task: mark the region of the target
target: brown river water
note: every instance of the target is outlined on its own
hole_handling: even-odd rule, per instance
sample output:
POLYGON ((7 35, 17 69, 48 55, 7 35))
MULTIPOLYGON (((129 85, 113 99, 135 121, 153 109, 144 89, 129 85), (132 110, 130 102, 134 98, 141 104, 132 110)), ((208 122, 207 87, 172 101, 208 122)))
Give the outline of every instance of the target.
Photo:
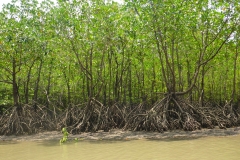
POLYGON ((20 141, 0 141, 0 159, 3 160, 77 160, 75 159, 84 160, 240 160, 240 135, 233 135, 231 136, 211 136, 188 139, 165 139, 151 140, 147 139, 129 140, 81 140, 77 142, 72 141, 62 144, 60 144, 58 140, 20 141))

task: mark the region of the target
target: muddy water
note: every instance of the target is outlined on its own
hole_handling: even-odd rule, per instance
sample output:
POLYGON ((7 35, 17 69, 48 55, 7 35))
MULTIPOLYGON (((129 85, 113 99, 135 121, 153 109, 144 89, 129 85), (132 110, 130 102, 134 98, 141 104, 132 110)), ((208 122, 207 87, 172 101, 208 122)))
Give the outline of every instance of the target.
POLYGON ((0 141, 0 159, 3 160, 73 160, 78 159, 91 160, 89 159, 98 160, 144 160, 148 159, 153 160, 157 160, 161 159, 166 160, 224 160, 228 159, 231 160, 240 160, 240 135, 235 136, 217 137, 209 137, 187 140, 139 140, 109 141, 105 140, 101 141, 89 141, 69 142, 60 146, 59 141, 0 141))

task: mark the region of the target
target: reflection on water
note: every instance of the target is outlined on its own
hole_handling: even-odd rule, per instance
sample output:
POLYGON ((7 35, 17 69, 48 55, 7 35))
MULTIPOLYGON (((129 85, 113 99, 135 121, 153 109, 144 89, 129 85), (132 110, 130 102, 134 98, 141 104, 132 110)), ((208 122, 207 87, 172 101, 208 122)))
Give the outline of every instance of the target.
POLYGON ((210 137, 188 140, 143 140, 121 141, 80 141, 76 143, 72 142, 61 145, 56 141, 23 142, 0 142, 0 155, 2 160, 69 160, 82 159, 86 160, 90 159, 105 160, 147 160, 145 159, 157 160, 161 159, 166 160, 222 160, 230 159, 233 160, 239 160, 240 154, 240 135, 236 136, 222 137, 210 137))

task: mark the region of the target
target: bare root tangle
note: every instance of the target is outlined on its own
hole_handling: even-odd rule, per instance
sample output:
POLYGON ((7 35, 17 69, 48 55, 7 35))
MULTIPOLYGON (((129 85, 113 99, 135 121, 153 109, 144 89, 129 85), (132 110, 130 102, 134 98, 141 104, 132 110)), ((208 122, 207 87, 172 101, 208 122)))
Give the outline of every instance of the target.
POLYGON ((183 129, 188 131, 192 131, 198 129, 200 129, 200 123, 195 120, 190 114, 186 112, 185 115, 186 113, 185 119, 183 125, 183 129))
POLYGON ((207 102, 202 108, 198 103, 191 103, 186 99, 180 97, 176 97, 172 95, 168 95, 160 101, 156 102, 151 109, 145 112, 140 113, 130 112, 132 113, 125 126, 124 129, 139 130, 153 131, 157 131, 161 132, 166 130, 179 129, 183 129, 189 131, 199 129, 203 127, 212 128, 217 125, 221 128, 231 127, 236 125, 239 121, 238 116, 232 110, 232 108, 229 103, 222 107, 220 106, 215 107, 207 102))
POLYGON ((105 106, 97 100, 92 98, 86 103, 70 106, 65 110, 57 113, 57 107, 54 107, 54 111, 49 110, 46 106, 38 105, 35 107, 28 105, 22 106, 20 110, 16 107, 9 108, 0 118, 0 134, 8 135, 13 134, 31 134, 47 130, 60 130, 64 127, 66 127, 70 133, 75 134, 83 132, 95 132, 99 130, 109 131, 111 129, 115 128, 127 130, 139 131, 143 130, 148 131, 154 131, 163 132, 168 130, 181 129, 189 131, 204 128, 214 128, 215 126, 219 126, 219 128, 224 128, 236 126, 240 124, 239 116, 237 111, 233 109, 232 104, 227 102, 222 106, 216 103, 206 102, 200 105, 198 102, 192 102, 180 96, 176 97, 175 95, 169 94, 151 106, 144 102, 137 105, 125 105, 118 103, 111 104, 110 106, 105 106))
POLYGON ((112 128, 119 128, 125 124, 124 122, 125 110, 121 106, 117 104, 113 104, 112 106, 103 106, 103 104, 97 100, 93 98, 88 101, 89 102, 79 107, 76 106, 68 108, 59 118, 58 128, 64 127, 63 126, 68 128, 69 132, 75 134, 82 132, 87 132, 89 131, 94 132, 98 130, 103 130, 107 131, 112 128))
POLYGON ((76 105, 78 106, 72 105, 74 106, 69 107, 62 113, 58 116, 58 118, 57 129, 60 130, 64 127, 68 127, 69 131, 70 130, 76 126, 82 118, 83 116, 83 107, 84 109, 83 105, 86 105, 84 104, 82 105, 76 105))
MULTIPOLYGON (((129 115, 125 126, 124 129, 130 129, 136 131, 142 130, 151 131, 157 131, 161 132, 168 129, 169 124, 166 118, 168 118, 166 116, 170 99, 169 98, 171 97, 165 97, 160 101, 156 102, 150 110, 146 111, 147 110, 143 110, 139 109, 143 112, 138 112, 139 110, 134 110, 130 112, 131 114, 129 115)), ((146 108, 143 103, 138 106, 138 108, 146 108)))
POLYGON ((239 119, 237 115, 232 111, 230 104, 227 103, 223 106, 220 105, 216 103, 211 103, 207 102, 209 103, 204 103, 204 106, 200 107, 195 107, 197 110, 199 114, 200 118, 199 117, 200 121, 199 122, 201 123, 202 127, 212 128, 215 126, 219 126, 219 128, 223 128, 232 127, 237 125, 239 119))
POLYGON ((116 103, 110 106, 107 106, 103 107, 107 110, 103 110, 101 118, 101 126, 99 126, 99 129, 106 131, 107 131, 113 128, 121 128, 125 125, 127 114, 127 107, 123 105, 116 103))
POLYGON ((48 113, 49 113, 47 109, 43 106, 38 106, 35 110, 32 106, 28 105, 24 105, 19 111, 19 107, 13 107, 5 112, 5 114, 1 117, 0 122, 0 134, 4 135, 17 134, 15 135, 24 134, 31 134, 39 132, 45 130, 55 130, 54 123, 48 113))
POLYGON ((17 107, 14 107, 10 109, 5 112, 8 112, 8 114, 3 115, 1 119, 1 123, 0 134, 5 135, 16 134, 17 136, 17 134, 22 132, 23 130, 23 129, 20 124, 20 120, 18 115, 17 112, 17 107))

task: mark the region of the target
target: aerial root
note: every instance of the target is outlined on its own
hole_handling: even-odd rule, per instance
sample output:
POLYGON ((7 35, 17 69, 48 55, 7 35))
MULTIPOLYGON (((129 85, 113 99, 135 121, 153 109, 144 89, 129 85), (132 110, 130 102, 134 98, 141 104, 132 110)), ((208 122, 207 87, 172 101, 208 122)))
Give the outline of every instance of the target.
POLYGON ((147 131, 157 131, 162 132, 167 130, 182 129, 187 131, 191 131, 203 128, 214 128, 215 126, 219 126, 219 128, 225 128, 234 126, 238 125, 239 120, 237 115, 232 111, 228 108, 232 108, 228 104, 223 107, 209 103, 205 103, 205 106, 200 107, 199 103, 192 103, 185 99, 177 97, 173 97, 170 95, 165 97, 160 101, 156 102, 149 110, 143 113, 138 114, 134 112, 131 112, 131 116, 129 116, 128 120, 125 125, 124 129, 130 129, 136 131, 144 130, 147 131))
POLYGON ((35 110, 32 106, 28 105, 24 105, 23 107, 13 107, 6 111, 4 115, 0 117, 0 134, 3 135, 9 135, 14 134, 18 135, 25 134, 30 134, 37 133, 44 130, 50 130, 55 128, 53 120, 52 120, 44 106, 38 106, 35 110))
POLYGON ((86 103, 78 105, 72 105, 62 111, 58 110, 58 114, 54 109, 54 112, 41 105, 37 105, 34 107, 30 105, 25 105, 20 108, 16 107, 9 108, 0 118, 0 135, 9 135, 14 134, 18 135, 23 134, 33 134, 41 131, 58 130, 60 131, 63 127, 66 127, 68 131, 73 134, 77 134, 83 132, 95 132, 99 130, 108 131, 115 128, 127 130, 140 131, 152 131, 163 132, 169 130, 182 129, 187 131, 191 131, 203 128, 213 128, 217 126, 224 129, 229 127, 238 126, 240 123, 238 112, 234 110, 231 103, 227 103, 223 106, 215 103, 204 103, 204 105, 200 105, 196 101, 195 103, 191 102, 187 99, 170 95, 169 94, 151 106, 147 102, 143 102, 137 105, 132 105, 132 106, 116 103, 109 105, 105 105, 93 98, 86 103))

